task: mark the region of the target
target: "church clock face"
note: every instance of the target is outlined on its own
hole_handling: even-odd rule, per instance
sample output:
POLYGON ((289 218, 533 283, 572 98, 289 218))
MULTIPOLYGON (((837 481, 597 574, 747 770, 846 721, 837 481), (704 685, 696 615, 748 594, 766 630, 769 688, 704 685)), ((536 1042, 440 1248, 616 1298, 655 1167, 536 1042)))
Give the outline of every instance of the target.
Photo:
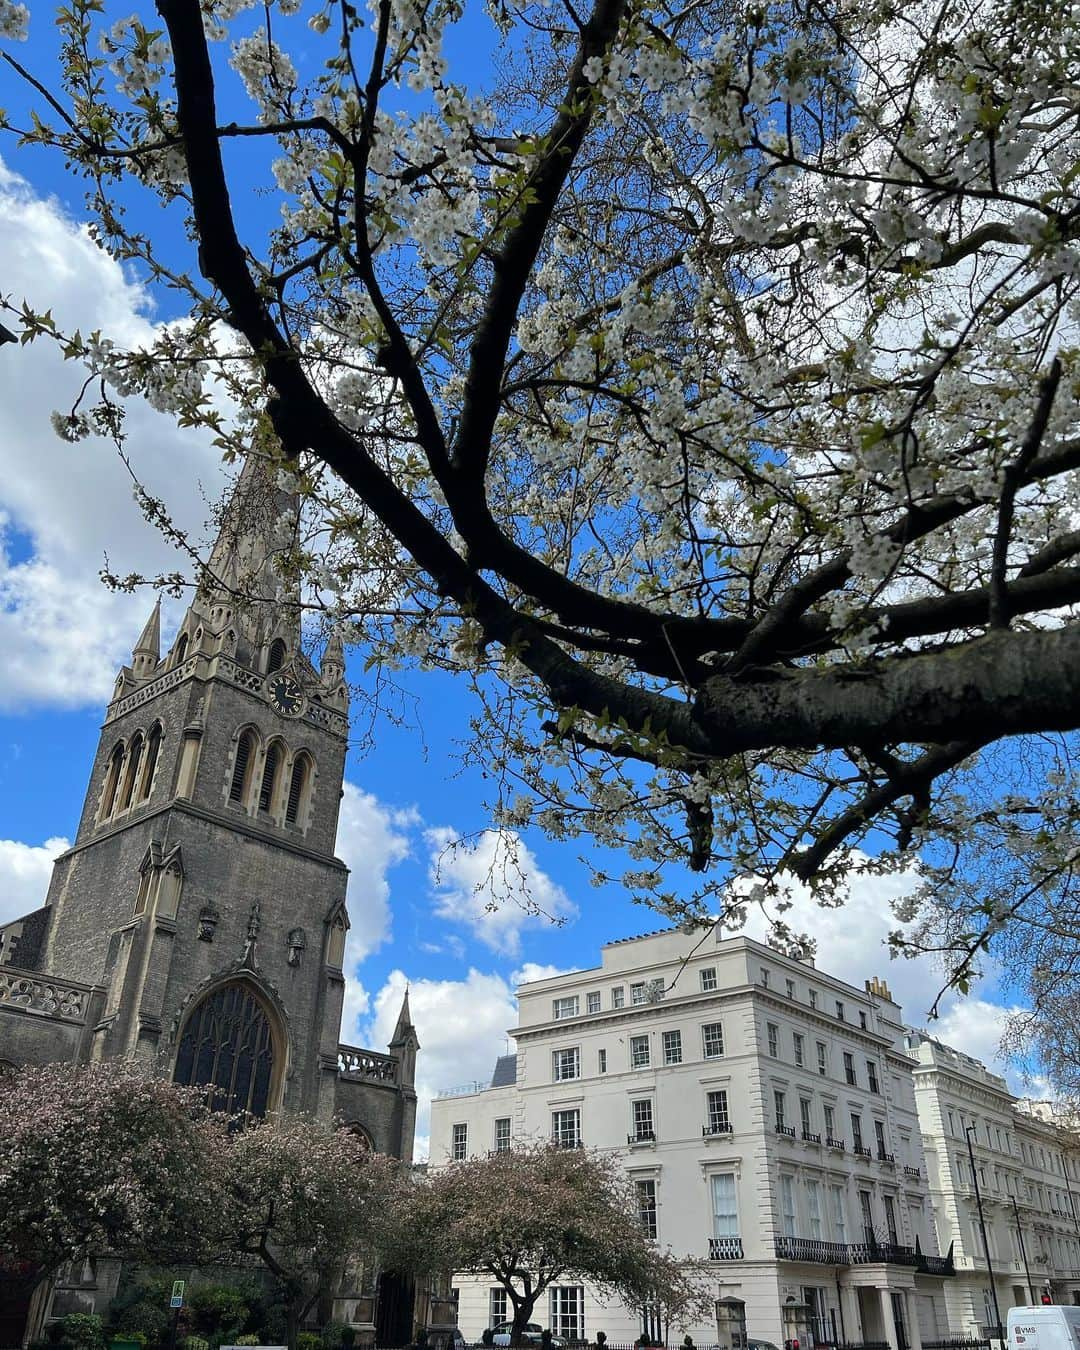
POLYGON ((290 674, 280 673, 271 677, 267 685, 267 691, 271 703, 278 712, 286 716, 297 716, 302 712, 304 705, 304 693, 298 682, 290 674))

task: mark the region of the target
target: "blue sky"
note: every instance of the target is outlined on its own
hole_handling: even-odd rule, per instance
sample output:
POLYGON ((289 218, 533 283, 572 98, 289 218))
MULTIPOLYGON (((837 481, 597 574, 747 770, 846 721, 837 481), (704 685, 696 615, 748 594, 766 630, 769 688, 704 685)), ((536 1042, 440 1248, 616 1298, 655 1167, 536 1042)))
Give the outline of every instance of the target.
MULTIPOLYGON (((531 833, 518 844, 533 899, 564 920, 558 927, 490 894, 487 879, 503 845, 488 829, 483 776, 460 765, 456 747, 472 709, 465 685, 441 674, 404 676, 415 705, 417 726, 379 725, 370 747, 350 751, 339 850, 352 869, 350 989, 345 1041, 386 1044, 406 981, 421 1041, 421 1093, 486 1076, 514 1018, 512 987, 521 974, 597 964, 600 943, 660 925, 616 888, 593 889, 575 844, 555 844, 531 833), (435 871, 445 842, 460 835, 471 842, 435 871)), ((0 920, 34 907, 44 895, 51 858, 74 833, 104 707, 118 666, 127 659, 154 597, 112 595, 97 580, 104 559, 119 573, 176 565, 174 558, 137 513, 122 466, 105 443, 64 444, 50 431, 49 413, 74 396, 80 377, 42 343, 30 348, 0 347, 0 697, 0 920)), ((93 247, 82 223, 82 187, 53 156, 16 148, 13 138, 0 142, 0 291, 52 310, 61 324, 114 331, 121 340, 140 341, 172 309, 93 247)), ((905 877, 864 879, 844 912, 797 906, 796 923, 819 936, 818 965, 859 985, 868 975, 886 975, 913 1022, 921 1022, 935 973, 912 963, 890 963, 881 943, 893 923, 887 902, 913 885, 905 877)), ((213 449, 144 407, 130 408, 129 443, 138 471, 198 536, 224 480, 213 449)), ((979 1057, 992 1057, 998 1036, 995 988, 988 981, 966 1002, 949 1001, 937 1034, 979 1057)), ((474 27, 450 48, 471 78, 485 78, 492 45, 487 29, 474 27)), ((39 25, 19 59, 47 62, 51 38, 39 25)), ((155 204, 132 199, 133 218, 152 230, 167 226, 155 204)), ((17 121, 19 97, 5 73, 4 103, 17 121)), ((245 213, 275 209, 244 191, 245 213)), ((349 677, 362 681, 363 653, 352 653, 349 677)), ((181 606, 167 602, 164 627, 176 626, 181 606)))

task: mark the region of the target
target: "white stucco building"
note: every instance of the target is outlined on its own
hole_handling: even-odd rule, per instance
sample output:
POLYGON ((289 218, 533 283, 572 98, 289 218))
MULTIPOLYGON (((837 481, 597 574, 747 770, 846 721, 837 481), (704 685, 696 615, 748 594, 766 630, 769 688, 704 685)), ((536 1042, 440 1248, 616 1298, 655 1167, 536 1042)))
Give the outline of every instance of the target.
POLYGON ((945 1285, 950 1327, 958 1334, 978 1334, 1014 1305, 1038 1301, 1046 1289, 1055 1302, 1080 1303, 1080 1162, 1075 1135, 1056 1120, 1049 1103, 1020 1101, 1009 1092, 1005 1080, 971 1057, 943 1044, 923 1031, 908 1031, 908 1052, 916 1059, 915 1088, 939 1244, 953 1245, 956 1277, 945 1285), (976 1177, 997 1301, 995 1311, 978 1213, 976 1177))
MULTIPOLYGON (((936 1245, 910 1058, 899 1008, 876 979, 861 990, 743 937, 703 939, 675 930, 609 943, 598 967, 521 986, 515 1055, 500 1060, 492 1085, 449 1090, 432 1104, 431 1164, 540 1139, 616 1150, 637 1186, 642 1218, 666 1248, 711 1262, 716 1299, 743 1302, 748 1335, 782 1345, 793 1333, 793 1315, 808 1304, 815 1342, 870 1342, 914 1350, 948 1335, 945 1292, 951 1267, 936 1245)), ((602 1329, 612 1344, 632 1342, 642 1329, 641 1310, 602 1306, 587 1286, 553 1289, 543 1322, 558 1334, 593 1337, 602 1329)), ((469 1340, 508 1313, 499 1291, 480 1279, 460 1277, 459 1324, 469 1340)), ((727 1330, 714 1323, 666 1329, 671 1343, 688 1331, 699 1345, 732 1343, 727 1330)))

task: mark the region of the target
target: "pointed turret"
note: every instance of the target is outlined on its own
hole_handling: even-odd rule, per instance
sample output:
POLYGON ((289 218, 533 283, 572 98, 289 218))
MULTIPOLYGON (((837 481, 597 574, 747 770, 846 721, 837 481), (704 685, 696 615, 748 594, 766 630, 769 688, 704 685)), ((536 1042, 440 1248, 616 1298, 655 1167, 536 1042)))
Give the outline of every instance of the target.
POLYGON ((389 1044, 390 1053, 401 1063, 401 1086, 413 1086, 415 1079, 416 1054, 419 1048, 419 1042, 415 1028, 412 1024, 409 1003, 409 993, 407 985, 392 1039, 389 1044))
POLYGON ((153 609, 133 650, 132 657, 132 671, 136 679, 144 680, 150 677, 160 662, 160 612, 161 604, 159 596, 153 609))
POLYGON ((344 657, 343 642, 339 631, 336 627, 331 633, 322 657, 320 665, 320 672, 323 685, 328 688, 336 688, 341 682, 344 676, 344 657))

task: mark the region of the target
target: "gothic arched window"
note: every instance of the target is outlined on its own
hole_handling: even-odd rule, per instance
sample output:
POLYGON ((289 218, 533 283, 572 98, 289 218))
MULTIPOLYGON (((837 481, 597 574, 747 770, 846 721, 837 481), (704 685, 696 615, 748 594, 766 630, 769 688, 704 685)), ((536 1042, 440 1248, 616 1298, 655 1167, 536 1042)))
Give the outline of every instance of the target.
POLYGON ((115 802, 120 776, 124 753, 124 746, 122 742, 116 745, 111 754, 108 764, 102 796, 99 818, 103 820, 108 818, 112 813, 115 802))
POLYGON ((176 644, 174 659, 174 666, 181 664, 185 659, 187 654, 189 642, 188 634, 184 633, 179 638, 176 644))
POLYGON ((146 801, 151 793, 162 737, 162 729, 160 723, 155 723, 151 729, 147 739, 146 758, 139 795, 139 800, 146 801))
POLYGON ((250 729, 241 733, 238 741, 229 794, 229 801, 243 802, 247 794, 247 785, 249 768, 256 745, 256 734, 250 729))
POLYGON ((142 757, 144 742, 142 734, 138 733, 132 740, 128 754, 128 759, 117 809, 122 811, 127 809, 131 803, 142 757))
POLYGON ((294 760, 291 774, 286 811, 286 823, 295 825, 299 822, 307 804, 307 796, 311 775, 311 762, 307 754, 300 754, 294 760))
POLYGON ((173 1077, 178 1084, 206 1087, 211 1109, 262 1117, 272 1108, 282 1067, 282 1054, 267 1005, 245 981, 234 981, 211 991, 194 1007, 187 1018, 179 1041, 173 1077))
POLYGON ((284 664, 287 652, 286 643, 280 638, 274 640, 270 646, 267 664, 267 673, 272 673, 280 669, 284 664))
POLYGON ((283 757, 281 743, 274 741, 267 749, 259 795, 258 807, 261 812, 271 812, 275 801, 279 771, 283 757))

